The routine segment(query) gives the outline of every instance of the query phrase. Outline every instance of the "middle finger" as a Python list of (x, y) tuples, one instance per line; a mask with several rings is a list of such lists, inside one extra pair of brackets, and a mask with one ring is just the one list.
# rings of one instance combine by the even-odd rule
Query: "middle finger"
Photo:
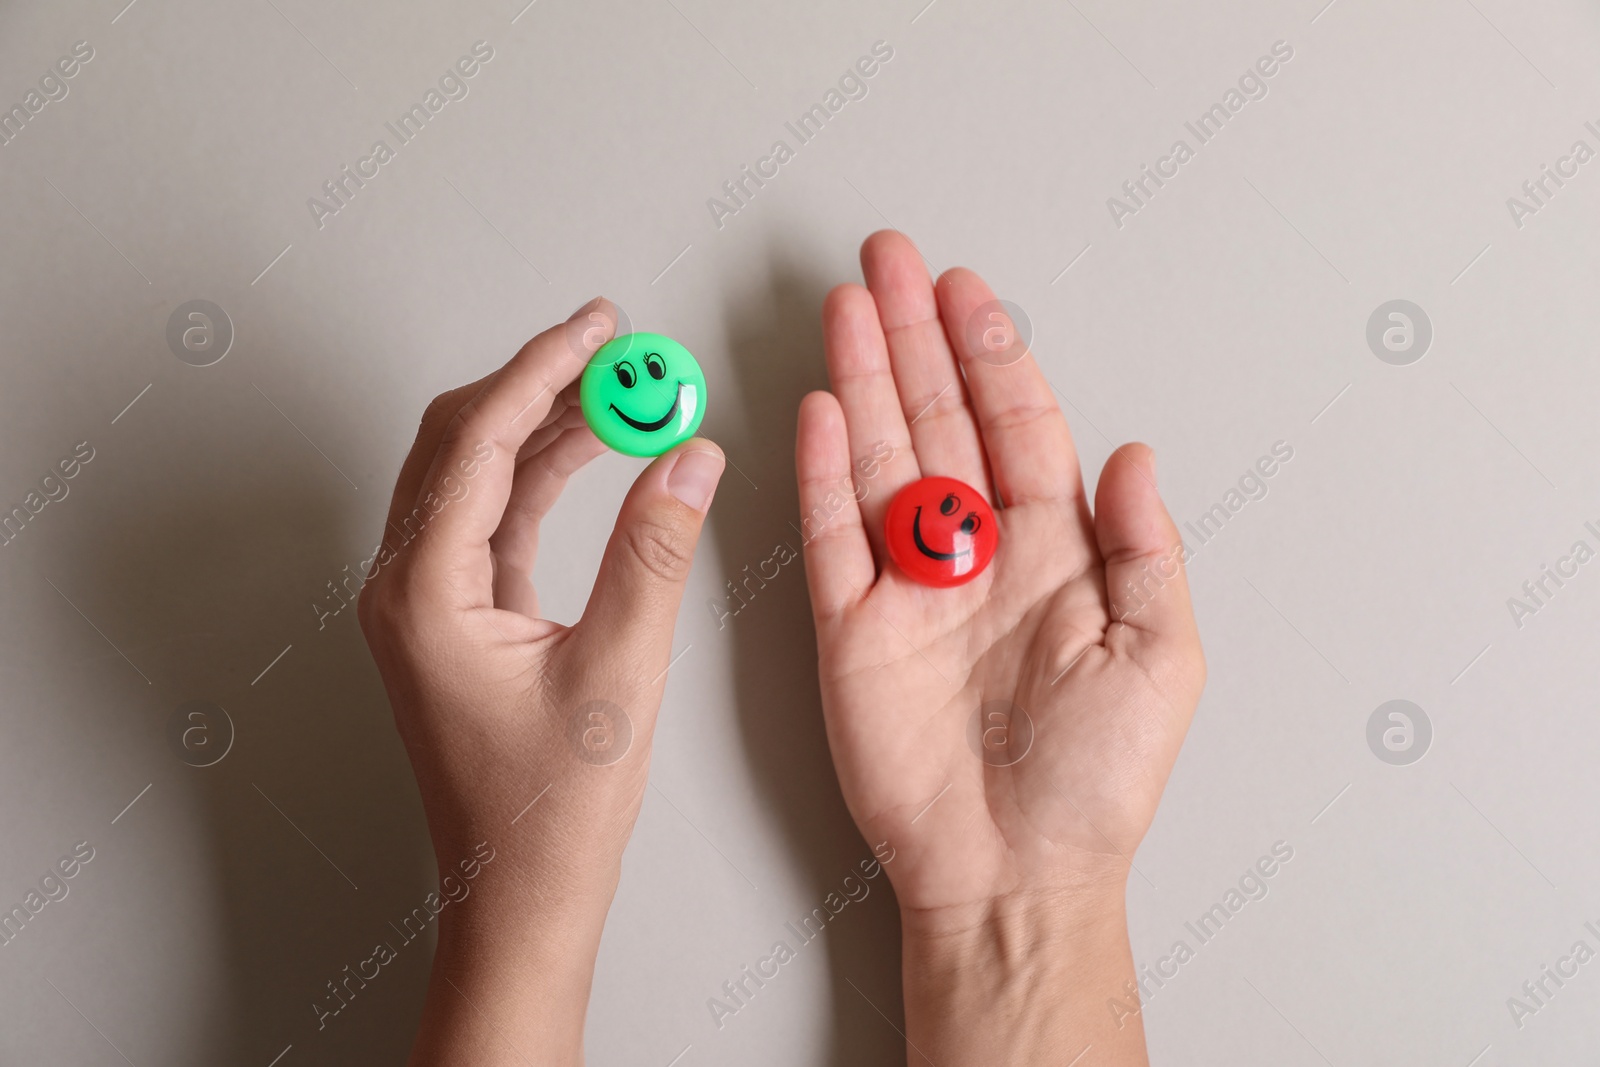
[(946, 336), (932, 280), (913, 242), (896, 231), (879, 231), (862, 243), (861, 260), (865, 278), (876, 304), (903, 413), (922, 474), (956, 477), (990, 496), (983, 449), (961, 372)]

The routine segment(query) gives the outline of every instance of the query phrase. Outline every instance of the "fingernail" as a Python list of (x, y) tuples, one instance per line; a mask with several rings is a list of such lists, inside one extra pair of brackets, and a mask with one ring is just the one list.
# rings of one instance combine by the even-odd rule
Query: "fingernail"
[(1151, 480), (1153, 484), (1159, 485), (1157, 462), (1156, 452), (1152, 448), (1149, 452), (1149, 463)]
[(603, 298), (598, 296), (584, 303), (572, 313), (568, 316), (568, 321), (575, 319), (586, 311), (597, 307)]
[(705, 449), (697, 449), (681, 453), (667, 477), (667, 486), (672, 495), (684, 504), (698, 511), (705, 511), (709, 504), (725, 466), (724, 458), (720, 453)]

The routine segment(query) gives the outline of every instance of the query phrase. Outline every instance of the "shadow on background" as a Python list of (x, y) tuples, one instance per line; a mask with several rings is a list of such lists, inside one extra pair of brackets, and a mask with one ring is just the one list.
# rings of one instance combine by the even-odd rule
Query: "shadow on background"
[[(840, 792), (828, 748), (817, 681), (815, 643), (802, 559), (796, 558), (769, 580), (777, 546), (801, 552), (793, 445), (799, 400), (808, 390), (827, 387), (819, 316), (823, 298), (836, 279), (826, 279), (806, 270), (800, 257), (774, 248), (767, 278), (728, 278), (728, 335), (737, 392), (747, 421), (741, 429), (719, 424), (711, 433), (758, 491), (720, 494), (714, 513), (724, 579), (741, 587), (743, 602), (725, 588), (725, 636), (735, 642), (735, 682), (744, 741), (762, 796), (787, 833), (789, 847), (807, 871), (815, 908), (872, 854), (853, 823)], [(830, 1061), (836, 1067), (904, 1062), (904, 1041), (884, 1019), (901, 1020), (899, 923), (887, 877), (880, 874), (864, 902), (845, 907), (824, 935), (831, 968), (834, 1028)], [(731, 469), (724, 479), (743, 477)]]
[[(275, 413), (250, 392), (214, 378), (203, 387), (209, 402), (236, 409), (240, 433), (231, 440), (179, 423), (161, 429), (162, 480), (126, 481), (99, 515), (116, 536), (96, 538), (54, 567), (94, 597), (86, 613), (110, 634), (147, 636), (122, 646), (151, 680), (153, 717), (140, 728), (161, 744), (135, 754), (158, 789), (196, 807), (197, 842), (210, 853), (194, 863), (213, 879), (213, 886), (171, 886), (172, 915), (160, 919), (178, 938), (188, 934), (184, 900), (215, 901), (223, 954), (212, 1001), (220, 1011), (204, 1025), (205, 1061), (266, 1064), (291, 1044), (296, 1066), (404, 1062), (412, 1042), (432, 953), (433, 929), (408, 944), (393, 929), (435, 885), (431, 852), (413, 779), (377, 675), (350, 607), (319, 628), (311, 604), (348, 562), (354, 571), (365, 554), (353, 549), (375, 531), (344, 529), (355, 493), (311, 454), (303, 465), (263, 459), (255, 433), (280, 435)], [(225, 707), (235, 731), (231, 749), (214, 766), (189, 766), (166, 739), (174, 710), (194, 699)], [(380, 940), (398, 948), (398, 958), (386, 966), (319, 1029), (313, 1002), (339, 1008), (326, 985), (369, 957)], [(210, 743), (223, 743), (227, 729), (216, 718), (205, 723)], [(262, 676), (269, 663), (288, 645), (294, 646)], [(107, 467), (133, 457), (107, 455)]]

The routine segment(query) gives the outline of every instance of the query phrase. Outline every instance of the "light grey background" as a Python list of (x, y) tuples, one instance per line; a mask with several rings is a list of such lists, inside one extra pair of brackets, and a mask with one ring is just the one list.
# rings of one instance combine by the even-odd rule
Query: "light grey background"
[[(705, 1003), (868, 855), (846, 816), (825, 752), (799, 563), (720, 630), (707, 602), (793, 532), (792, 430), (799, 395), (823, 382), (817, 310), (827, 286), (854, 277), (859, 239), (891, 223), (914, 236), (935, 269), (968, 264), (1030, 314), (1038, 356), (1066, 402), (1089, 478), (1122, 439), (1151, 441), (1179, 522), (1198, 520), (1279, 440), (1295, 454), (1191, 563), (1211, 682), (1129, 890), (1135, 957), (1152, 965), (1278, 841), (1294, 856), (1148, 1003), (1152, 1059), (1166, 1064), (1575, 1064), (1594, 1049), (1600, 962), (1590, 962), (1519, 1028), (1506, 1002), (1600, 923), (1597, 790), (1600, 563), (1588, 564), (1519, 629), (1506, 602), (1600, 521), (1600, 369), (1592, 355), (1600, 162), (1590, 163), (1519, 230), (1505, 202), (1600, 122), (1600, 10), (1578, 0), (1268, 0), (740, 4), (722, 0), (395, 2), (71, 0), (0, 6), (0, 103), (10, 107), (78, 40), (96, 55), (0, 154), (0, 503), (15, 505), (81, 440), (96, 456), (0, 555), (0, 905), (10, 907), (78, 840), (96, 857), (0, 954), (0, 1062), (304, 1065), (401, 1062), (421, 1000), (430, 949), (415, 944), (320, 1033), (310, 1005), (434, 886), (416, 791), (351, 611), (316, 622), (326, 583), (367, 556), (419, 413), (431, 395), (482, 374), (597, 291), (699, 353), (713, 391), (706, 429), (731, 457), (681, 619), (649, 791), (601, 953), (588, 1029), (594, 1064), (885, 1064), (900, 1057), (896, 915), (884, 880), (719, 1031)], [(548, 526), (539, 580), (555, 618), (576, 615), (635, 460), (608, 455), (577, 479)], [(1106, 204), (1279, 40), (1295, 57), (1145, 208), (1116, 227)], [(495, 58), (321, 230), (306, 204), (480, 39)], [(753, 163), (879, 39), (894, 58), (742, 211), (717, 226), (706, 200)], [(238, 737), (215, 767), (186, 767), (165, 741), (173, 709), (196, 698), (226, 707)], [(1391, 299), (1414, 300), (1433, 320), (1433, 348), (1411, 367), (1381, 363), (1364, 341), (1368, 315)], [(167, 317), (191, 298), (224, 307), (237, 335), (225, 360), (197, 369), (167, 349)], [(1367, 749), (1367, 717), (1397, 697), (1417, 702), (1434, 726), (1426, 758), (1392, 767)]]

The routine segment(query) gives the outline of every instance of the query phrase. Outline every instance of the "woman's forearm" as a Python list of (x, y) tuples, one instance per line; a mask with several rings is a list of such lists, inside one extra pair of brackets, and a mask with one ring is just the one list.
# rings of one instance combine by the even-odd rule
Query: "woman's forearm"
[(463, 908), (453, 922), (442, 922), (422, 1020), (408, 1067), (574, 1067), (582, 1063), (583, 1027), (605, 908), (586, 908), (580, 913), (529, 918), (530, 908), (496, 907), (492, 900), (475, 901), (480, 909)]
[(1123, 887), (1119, 885), (1062, 898), (1015, 901), (934, 915), (903, 913), (903, 977), (909, 1064), (966, 1067), (1091, 1064), (1097, 1067), (1142, 1067), (1147, 1063), (1142, 1026), (1137, 1018), (1117, 1018), (1106, 1006), (1111, 999), (1125, 1001), (1135, 973), (1128, 941)]

